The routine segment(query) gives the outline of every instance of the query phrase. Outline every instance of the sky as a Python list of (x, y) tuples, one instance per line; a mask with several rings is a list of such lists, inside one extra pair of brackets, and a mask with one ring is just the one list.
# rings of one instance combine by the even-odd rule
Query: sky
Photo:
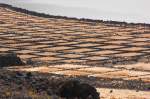
[(150, 23), (150, 12), (149, 14), (150, 7), (150, 0), (0, 0), (1, 3), (6, 3), (11, 4), (15, 6), (21, 7), (26, 9), (36, 11), (53, 15), (58, 15), (71, 17), (84, 18), (96, 19), (105, 20), (122, 21), (138, 23)]

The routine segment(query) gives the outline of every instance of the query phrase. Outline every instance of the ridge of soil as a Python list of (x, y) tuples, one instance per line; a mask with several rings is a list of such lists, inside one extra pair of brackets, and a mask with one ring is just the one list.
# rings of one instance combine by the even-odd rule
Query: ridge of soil
[(132, 26), (146, 26), (150, 27), (150, 24), (144, 23), (131, 23), (123, 22), (115, 21), (111, 21), (97, 20), (92, 19), (80, 18), (81, 19), (73, 17), (62, 16), (48, 15), (50, 14), (41, 13), (33, 11), (30, 11), (25, 9), (12, 6), (12, 5), (0, 3), (0, 7), (3, 7), (8, 8), (15, 11), (27, 14), (41, 17), (48, 18), (55, 18), (62, 19), (73, 20), (77, 20), (82, 22), (85, 23), (93, 24), (93, 25), (97, 23), (103, 23), (108, 25), (109, 27), (109, 25), (112, 26), (112, 25), (115, 26), (113, 25), (120, 26), (129, 26), (127, 25)]

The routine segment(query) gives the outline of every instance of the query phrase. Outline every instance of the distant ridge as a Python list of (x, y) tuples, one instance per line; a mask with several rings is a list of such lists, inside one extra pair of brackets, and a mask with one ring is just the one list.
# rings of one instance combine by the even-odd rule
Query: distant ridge
[(50, 14), (41, 13), (33, 11), (30, 11), (25, 9), (12, 6), (12, 5), (0, 3), (0, 7), (3, 7), (8, 8), (15, 11), (27, 14), (41, 17), (48, 18), (55, 18), (62, 19), (73, 20), (77, 20), (85, 23), (94, 24), (90, 22), (103, 23), (110, 25), (121, 26), (138, 26), (136, 25), (141, 26), (146, 26), (150, 27), (150, 24), (144, 23), (132, 23), (117, 21), (113, 21), (109, 20), (111, 21), (98, 20), (83, 18), (79, 18), (81, 19), (73, 17), (62, 16), (48, 15)]

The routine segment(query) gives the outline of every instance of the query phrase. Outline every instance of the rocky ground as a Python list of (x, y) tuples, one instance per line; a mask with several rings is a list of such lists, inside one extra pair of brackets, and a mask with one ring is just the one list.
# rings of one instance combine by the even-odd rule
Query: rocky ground
[[(1, 65), (0, 74), (0, 82), (1, 88), (0, 92), (1, 98), (15, 98), (13, 99), (24, 97), (25, 99), (27, 98), (31, 98), (58, 99), (62, 97), (66, 97), (67, 96), (72, 98), (66, 98), (69, 99), (73, 99), (73, 95), (81, 97), (81, 99), (99, 99), (99, 95), (100, 95), (102, 99), (110, 98), (111, 99), (127, 98), (128, 99), (136, 98), (141, 99), (148, 99), (149, 95), (150, 86), (150, 82), (149, 79), (145, 78), (135, 78), (137, 77), (132, 75), (135, 74), (145, 74), (149, 72), (129, 71), (134, 73), (128, 74), (127, 69), (125, 75), (122, 71), (118, 74), (115, 74), (113, 78), (113, 73), (111, 74), (105, 74), (97, 76), (94, 76), (94, 74), (98, 74), (97, 72), (115, 71), (117, 72), (121, 70), (113, 70), (112, 68), (96, 67), (77, 65), (70, 65), (72, 64), (49, 66), (38, 66), (34, 67), (31, 65), (25, 64), (28, 62), (22, 62), (20, 58), (14, 53), (5, 54), (7, 53), (0, 55), (1, 60), (0, 61)], [(87, 97), (91, 95), (96, 98), (89, 98)], [(7, 59), (7, 64), (5, 64), (5, 63)], [(124, 95), (128, 93), (128, 96)], [(122, 76), (122, 78), (120, 77), (118, 76)], [(93, 71), (93, 74), (89, 74), (92, 73)], [(81, 69), (84, 68), (84, 70)], [(107, 76), (110, 75), (112, 76)], [(74, 87), (71, 86), (73, 85)]]
[[(84, 85), (83, 81), (80, 87), (75, 85), (74, 84), (74, 90), (72, 87), (70, 87), (70, 84), (74, 83), (75, 81), (80, 82), (80, 80), (79, 79), (71, 78), (67, 78), (67, 77), (50, 74), (46, 74), (34, 73), (27, 72), (29, 73), (23, 72), (17, 72), (7, 71), (1, 70), (0, 77), (1, 78), (0, 83), (1, 87), (0, 94), (1, 95), (0, 98), (19, 98), (24, 97), (28, 99), (33, 98), (33, 99), (35, 98), (42, 99), (39, 97), (43, 97), (43, 99), (59, 99), (62, 97), (67, 97), (65, 94), (67, 92), (68, 98), (69, 97), (72, 97), (67, 99), (74, 99), (72, 93), (71, 95), (71, 92), (73, 90), (74, 94), (78, 96), (82, 99), (88, 99), (88, 95), (94, 95), (91, 97), (96, 97), (91, 99), (98, 99), (99, 95), (94, 88), (95, 87), (90, 86), (90, 85), (85, 85), (87, 89), (89, 86), (90, 90), (87, 90), (83, 89), (82, 91), (82, 86)], [(67, 91), (67, 89), (64, 88), (70, 88), (69, 90), (72, 90), (71, 91)], [(80, 90), (80, 93), (76, 93), (79, 92)], [(77, 89), (75, 89), (76, 88), (77, 86)], [(84, 95), (86, 96), (81, 96)], [(83, 94), (80, 94), (81, 93)]]
[(51, 74), (42, 74), (34, 72), (26, 72), (15, 69), (6, 69), (7, 67), (14, 66), (16, 65), (21, 67), (27, 65), (14, 53), (3, 53), (5, 54), (0, 54), (0, 67), (1, 65), (0, 74), (0, 83), (1, 87), (0, 92), (0, 98), (23, 98), (21, 97), (28, 98), (36, 98), (40, 99), (40, 96), (44, 98), (45, 99), (45, 98), (60, 99), (58, 98), (72, 99), (76, 98), (81, 99), (100, 99), (99, 94), (95, 88), (87, 83), (83, 82), (81, 83), (79, 79), (75, 79), (74, 77), (68, 77)]

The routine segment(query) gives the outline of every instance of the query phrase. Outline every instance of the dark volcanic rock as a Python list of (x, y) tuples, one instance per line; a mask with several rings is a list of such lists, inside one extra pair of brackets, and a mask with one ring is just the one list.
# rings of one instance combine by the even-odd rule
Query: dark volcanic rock
[(60, 88), (58, 93), (59, 93), (60, 96), (67, 99), (72, 99), (76, 98), (79, 99), (100, 99), (99, 94), (96, 90), (95, 88), (88, 84), (82, 83), (78, 82), (80, 81), (73, 80), (69, 80), (71, 81), (65, 81)]
[(26, 79), (30, 79), (32, 77), (32, 73), (30, 72), (29, 71), (26, 75)]
[(0, 54), (0, 67), (11, 66), (15, 66), (24, 65), (24, 64), (18, 56), (14, 53), (3, 53), (5, 54)]

